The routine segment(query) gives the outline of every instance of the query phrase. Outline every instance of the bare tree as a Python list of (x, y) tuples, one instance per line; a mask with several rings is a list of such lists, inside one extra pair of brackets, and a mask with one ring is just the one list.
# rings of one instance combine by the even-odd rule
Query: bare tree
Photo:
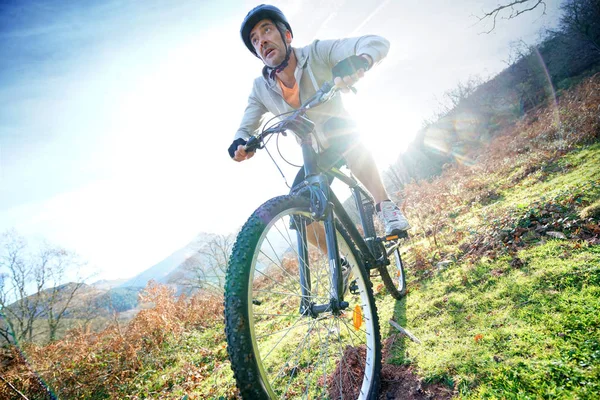
[(459, 81), (455, 87), (444, 92), (442, 100), (438, 100), (440, 108), (435, 115), (438, 119), (443, 117), (452, 111), (457, 109), (467, 101), (468, 99), (485, 81), (481, 76), (477, 75), (470, 76), (466, 81)]
[(206, 290), (218, 293), (223, 293), (228, 260), (230, 254), (232, 249), (235, 237), (234, 235), (215, 235), (195, 254), (186, 260), (183, 265), (185, 272), (184, 276), (180, 276), (174, 279), (174, 281), (193, 290)]
[(83, 281), (79, 279), (75, 282), (65, 283), (67, 269), (75, 266), (79, 267), (78, 262), (75, 255), (61, 248), (51, 247), (46, 247), (41, 254), (51, 259), (52, 263), (51, 267), (47, 268), (46, 272), (48, 284), (46, 289), (42, 292), (43, 308), (47, 323), (48, 329), (48, 338), (50, 342), (56, 340), (57, 331), (62, 319), (70, 309), (76, 294), (83, 285)]
[(45, 260), (38, 260), (38, 265), (32, 265), (27, 258), (26, 251), (27, 245), (23, 238), (18, 236), (15, 230), (11, 230), (3, 235), (3, 253), (0, 259), (0, 267), (3, 271), (0, 277), (0, 306), (2, 310), (3, 323), (0, 329), (0, 335), (10, 343), (15, 343), (23, 340), (32, 341), (33, 337), (33, 326), (36, 319), (41, 315), (40, 296), (27, 294), (33, 286), (33, 292), (39, 293), (44, 285), (44, 274), (40, 274), (39, 270), (45, 267)]
[(384, 176), (388, 181), (390, 185), (393, 185), (393, 192), (399, 192), (404, 186), (407, 182), (405, 171), (403, 171), (398, 163), (393, 163), (395, 164), (390, 165), (388, 169), (384, 172)]
[(41, 321), (45, 320), (48, 328), (47, 332), (47, 339), (52, 340), (56, 339), (56, 332), (63, 318), (72, 304), (76, 293), (84, 283), (80, 280), (74, 283), (64, 284), (67, 270), (81, 267), (74, 254), (64, 249), (46, 244), (37, 252), (32, 252), (24, 238), (18, 235), (16, 231), (12, 230), (2, 235), (0, 239), (0, 312), (2, 319), (0, 326), (0, 337), (8, 343), (17, 343), (21, 341), (33, 341), (41, 332), (38, 327)]
[(492, 26), (490, 30), (485, 33), (490, 33), (495, 29), (498, 18), (507, 19), (512, 19), (517, 17), (524, 13), (531, 11), (541, 6), (543, 9), (543, 14), (545, 14), (546, 8), (546, 4), (544, 0), (512, 0), (499, 5), (491, 11), (484, 12), (482, 16), (477, 18), (481, 21), (492, 19)]

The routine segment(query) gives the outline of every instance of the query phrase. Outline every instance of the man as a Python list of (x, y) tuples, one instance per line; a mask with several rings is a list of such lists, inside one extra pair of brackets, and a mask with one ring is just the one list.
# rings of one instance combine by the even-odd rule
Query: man
[[(247, 140), (259, 127), (262, 116), (268, 112), (277, 115), (299, 108), (303, 99), (307, 99), (315, 93), (323, 83), (334, 78), (332, 68), (336, 68), (335, 85), (343, 92), (348, 92), (351, 86), (364, 76), (365, 72), (387, 55), (389, 44), (386, 39), (372, 35), (349, 39), (321, 41), (317, 40), (308, 46), (300, 48), (291, 48), (293, 36), (291, 27), (283, 13), (276, 7), (263, 4), (251, 10), (242, 23), (241, 36), (247, 48), (264, 63), (263, 75), (255, 80), (241, 124), (229, 149), (231, 159), (240, 162), (254, 157), (254, 152), (247, 153), (244, 149)], [(356, 177), (374, 197), (378, 214), (384, 223), (387, 235), (410, 229), (409, 224), (396, 205), (390, 200), (372, 156), (356, 136), (354, 125), (342, 104), (340, 96), (336, 97), (306, 114), (316, 125), (314, 138), (319, 151), (328, 150), (339, 154)], [(301, 182), (305, 176), (302, 168), (293, 184)]]

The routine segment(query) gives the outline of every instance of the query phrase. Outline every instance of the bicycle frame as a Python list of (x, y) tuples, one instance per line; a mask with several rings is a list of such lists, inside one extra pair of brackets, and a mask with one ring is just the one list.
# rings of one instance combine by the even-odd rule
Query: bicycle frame
[[(306, 192), (311, 193), (311, 213), (314, 218), (324, 223), (328, 257), (332, 280), (330, 289), (331, 297), (329, 304), (318, 305), (310, 303), (310, 270), (307, 264), (308, 256), (306, 229), (305, 222), (301, 223), (297, 233), (298, 237), (299, 273), (302, 295), (300, 312), (315, 317), (326, 311), (337, 313), (348, 307), (348, 303), (344, 301), (343, 296), (344, 292), (341, 266), (338, 254), (338, 246), (335, 226), (334, 211), (337, 218), (361, 253), (363, 263), (367, 270), (389, 263), (385, 252), (376, 253), (378, 248), (375, 239), (375, 233), (373, 228), (372, 215), (367, 215), (363, 202), (364, 200), (373, 204), (373, 200), (370, 194), (352, 178), (335, 168), (318, 166), (318, 154), (313, 150), (311, 136), (307, 131), (296, 134), (300, 137), (304, 163), (305, 175), (304, 181), (292, 189), (292, 194), (301, 195)], [(337, 197), (331, 189), (328, 177), (325, 171), (348, 186), (355, 200), (359, 213), (359, 217), (366, 236), (372, 235), (370, 242), (365, 240)]]
[[(372, 208), (369, 213), (365, 209), (365, 204), (370, 204), (373, 208), (374, 201), (370, 194), (365, 190), (352, 178), (347, 176), (332, 166), (319, 166), (317, 154), (313, 148), (311, 135), (316, 125), (305, 116), (307, 111), (331, 99), (337, 91), (332, 82), (327, 82), (297, 110), (278, 124), (249, 139), (245, 147), (246, 151), (253, 151), (261, 147), (262, 141), (268, 135), (289, 130), (294, 132), (300, 139), (304, 164), (305, 180), (291, 189), (293, 194), (298, 195), (305, 191), (309, 192), (311, 201), (310, 211), (313, 219), (324, 222), (328, 258), (332, 280), (330, 291), (331, 297), (329, 304), (314, 305), (310, 301), (310, 270), (306, 262), (308, 252), (305, 220), (297, 230), (298, 238), (299, 271), (302, 295), (300, 312), (315, 317), (326, 311), (332, 311), (335, 315), (348, 306), (343, 297), (344, 288), (337, 242), (335, 221), (333, 211), (354, 244), (361, 253), (362, 263), (367, 270), (384, 267), (390, 264), (388, 257), (395, 248), (387, 250), (380, 239), (376, 236), (372, 218)], [(327, 174), (337, 177), (349, 187), (355, 200), (366, 239), (361, 234), (335, 195), (331, 190)], [(391, 237), (387, 237), (383, 240), (398, 239), (398, 235)]]

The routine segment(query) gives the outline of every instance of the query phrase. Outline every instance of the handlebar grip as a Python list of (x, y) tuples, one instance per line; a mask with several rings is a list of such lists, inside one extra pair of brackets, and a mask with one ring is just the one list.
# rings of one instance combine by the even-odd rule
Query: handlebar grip
[(245, 146), (244, 145), (244, 150), (247, 152), (252, 152), (259, 148), (260, 144), (260, 142), (257, 137), (253, 136), (247, 141), (247, 142)]

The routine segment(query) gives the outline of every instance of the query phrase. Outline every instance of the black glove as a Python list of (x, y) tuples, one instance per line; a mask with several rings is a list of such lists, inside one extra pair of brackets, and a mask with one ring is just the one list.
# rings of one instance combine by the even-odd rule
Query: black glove
[(333, 78), (349, 76), (355, 74), (361, 67), (366, 72), (369, 68), (369, 62), (366, 58), (361, 56), (354, 55), (349, 57), (342, 60), (335, 65), (332, 70)]
[(239, 138), (234, 140), (228, 149), (228, 152), (231, 158), (234, 158), (235, 154), (235, 152), (238, 148), (239, 145), (246, 145), (247, 141), (241, 138)]

